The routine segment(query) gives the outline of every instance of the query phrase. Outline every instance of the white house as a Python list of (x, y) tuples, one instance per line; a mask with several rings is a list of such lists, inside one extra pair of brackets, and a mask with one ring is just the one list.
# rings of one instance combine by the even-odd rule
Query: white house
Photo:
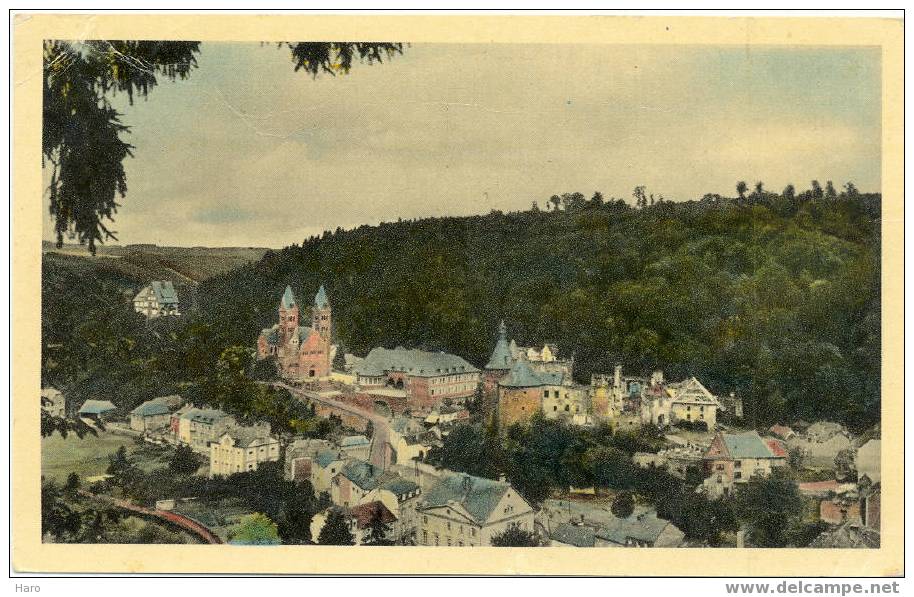
[(530, 504), (525, 501), (510, 484), (463, 474), (454, 474), (442, 478), (425, 493), (417, 509), (420, 532), (417, 544), (429, 546), (489, 546), (493, 537), (514, 526), (530, 532), (534, 531), (534, 512)]
[(144, 315), (148, 318), (154, 318), (164, 316), (180, 316), (178, 296), (171, 281), (152, 281), (150, 285), (142, 289), (135, 297), (133, 301), (135, 311)]
[(249, 428), (225, 432), (219, 440), (210, 443), (210, 478), (217, 476), (227, 476), (237, 473), (255, 471), (261, 463), (279, 460), (280, 452), (280, 445), (278, 440), (265, 434), (259, 433)]

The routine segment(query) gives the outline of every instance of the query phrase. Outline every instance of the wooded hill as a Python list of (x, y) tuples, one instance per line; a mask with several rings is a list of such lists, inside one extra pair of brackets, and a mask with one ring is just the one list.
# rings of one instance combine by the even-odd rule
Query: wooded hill
[(717, 393), (735, 392), (744, 398), (749, 424), (828, 419), (862, 428), (880, 420), (880, 195), (860, 194), (852, 185), (841, 195), (815, 187), (797, 195), (790, 186), (782, 195), (757, 191), (734, 199), (708, 195), (700, 201), (648, 203), (639, 197), (639, 207), (574, 193), (551, 202), (556, 209), (395, 222), (332, 233), (265, 255), (262, 260), (201, 282), (198, 290), (199, 314), (224, 345), (252, 346), (260, 329), (275, 323), (277, 303), (287, 283), (305, 305), (323, 282), (333, 305), (336, 337), (345, 350), (362, 355), (375, 346), (403, 346), (455, 352), (482, 367), (494, 344), (498, 321), (504, 317), (511, 336), (521, 345), (555, 341), (564, 355), (574, 355), (577, 378), (586, 383), (593, 372), (610, 372), (617, 362), (634, 375), (661, 368), (670, 380), (695, 375)]

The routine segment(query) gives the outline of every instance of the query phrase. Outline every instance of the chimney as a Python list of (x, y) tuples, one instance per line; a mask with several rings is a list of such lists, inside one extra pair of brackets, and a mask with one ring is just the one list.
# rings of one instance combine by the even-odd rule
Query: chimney
[(621, 388), (621, 381), (622, 365), (617, 363), (614, 370), (614, 388), (618, 389)]

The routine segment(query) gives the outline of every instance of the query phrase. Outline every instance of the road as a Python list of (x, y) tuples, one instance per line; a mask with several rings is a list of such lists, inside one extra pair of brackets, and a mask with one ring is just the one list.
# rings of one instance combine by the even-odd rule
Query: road
[(385, 471), (389, 465), (386, 446), (389, 442), (390, 435), (389, 420), (381, 414), (371, 411), (367, 411), (350, 404), (326, 396), (322, 396), (315, 392), (291, 386), (283, 382), (270, 382), (270, 384), (287, 390), (294, 396), (327, 405), (372, 422), (373, 430), (369, 462)]

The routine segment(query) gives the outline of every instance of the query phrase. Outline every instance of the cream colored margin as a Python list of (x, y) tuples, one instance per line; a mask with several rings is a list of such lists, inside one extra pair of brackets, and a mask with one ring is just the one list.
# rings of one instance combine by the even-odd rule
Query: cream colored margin
[[(903, 573), (903, 375), (903, 291), (903, 22), (883, 19), (548, 16), (268, 16), (246, 15), (18, 15), (14, 16), (13, 325), (13, 459), (12, 532), (14, 568), (19, 571), (78, 572), (406, 574), (699, 575), (850, 576), (895, 575)], [(39, 411), (41, 218), (46, 211), (41, 172), (42, 39), (139, 39), (251, 41), (278, 40), (369, 40), (373, 41), (491, 43), (640, 44), (882, 46), (883, 68), (883, 414), (883, 466), (882, 547), (878, 550), (593, 549), (399, 548), (188, 546), (43, 545), (40, 541), (40, 474)]]

